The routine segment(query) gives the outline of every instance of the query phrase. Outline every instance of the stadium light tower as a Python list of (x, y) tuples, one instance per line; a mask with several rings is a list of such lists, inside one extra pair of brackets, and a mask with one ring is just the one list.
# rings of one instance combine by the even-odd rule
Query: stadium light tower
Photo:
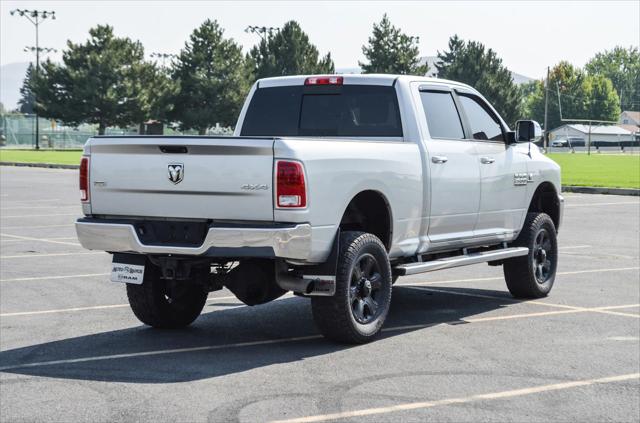
[(266, 41), (267, 37), (271, 36), (275, 33), (279, 32), (280, 28), (276, 27), (254, 26), (248, 26), (244, 29), (246, 33), (254, 33), (259, 35), (263, 41)]
[[(36, 80), (39, 72), (39, 54), (41, 50), (39, 47), (39, 25), (45, 20), (49, 18), (55, 21), (55, 11), (45, 11), (21, 9), (15, 9), (10, 11), (11, 16), (16, 15), (27, 18), (34, 26), (36, 31), (36, 44), (35, 48), (36, 58), (36, 68), (35, 66)], [(39, 150), (39, 117), (36, 107), (35, 112), (35, 149)], [(37, 98), (35, 93), (33, 93), (35, 102), (37, 103)]]
[(58, 52), (58, 50), (54, 48), (42, 47), (29, 46), (25, 46), (24, 51), (27, 52), (32, 52), (34, 53), (41, 52), (45, 53)]
[(160, 59), (162, 60), (162, 67), (165, 67), (165, 61), (168, 59), (173, 59), (178, 58), (177, 54), (164, 53), (158, 52), (152, 52), (149, 57)]

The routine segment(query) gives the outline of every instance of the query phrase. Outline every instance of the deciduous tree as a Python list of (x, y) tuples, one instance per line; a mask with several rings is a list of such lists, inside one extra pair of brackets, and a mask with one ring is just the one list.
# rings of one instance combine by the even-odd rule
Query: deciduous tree
[(633, 47), (625, 48), (618, 46), (611, 50), (599, 53), (586, 64), (585, 69), (589, 75), (601, 75), (610, 79), (620, 98), (622, 109), (640, 111), (640, 52), (638, 47)]
[[(567, 62), (560, 62), (551, 70), (549, 79), (548, 122), (548, 129), (553, 129), (565, 123), (561, 121), (560, 110), (561, 105), (563, 119), (587, 119), (617, 121), (620, 112), (619, 99), (611, 81), (602, 75), (589, 75)], [(537, 81), (535, 88), (528, 97), (526, 101), (525, 113), (530, 117), (541, 122), (544, 120), (544, 81)]]

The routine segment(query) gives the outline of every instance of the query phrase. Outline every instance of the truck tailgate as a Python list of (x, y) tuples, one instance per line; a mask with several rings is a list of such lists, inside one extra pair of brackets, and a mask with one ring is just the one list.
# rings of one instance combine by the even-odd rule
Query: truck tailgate
[(98, 137), (90, 140), (90, 191), (91, 213), (97, 215), (240, 220), (273, 221), (273, 198), (272, 191), (273, 169), (273, 139), (233, 137)]

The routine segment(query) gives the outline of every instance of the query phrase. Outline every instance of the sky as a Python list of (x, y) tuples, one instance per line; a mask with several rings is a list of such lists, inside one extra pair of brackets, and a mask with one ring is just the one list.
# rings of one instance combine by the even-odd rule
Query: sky
[[(225, 34), (240, 43), (246, 51), (259, 40), (258, 35), (245, 33), (244, 29), (249, 25), (278, 27), (290, 19), (297, 20), (323, 55), (330, 51), (337, 68), (356, 67), (363, 59), (362, 48), (371, 32), (373, 23), (379, 21), (387, 12), (392, 22), (407, 34), (420, 37), (419, 46), (421, 56), (432, 55), (445, 49), (450, 35), (457, 34), (464, 39), (479, 41), (495, 50), (510, 70), (534, 78), (543, 78), (547, 68), (564, 59), (581, 67), (597, 52), (619, 45), (627, 47), (640, 45), (640, 1), (539, 1), (535, 2), (523, 1), (412, 1), (236, 1), (230, 2), (192, 1), (15, 1), (0, 0), (0, 65), (33, 60), (33, 53), (23, 52), (24, 46), (35, 44), (35, 28), (23, 17), (11, 16), (9, 11), (16, 8), (56, 11), (56, 20), (46, 20), (40, 27), (40, 46), (65, 49), (67, 39), (81, 43), (87, 38), (89, 28), (98, 24), (112, 24), (117, 35), (140, 40), (148, 56), (151, 52), (176, 53), (183, 47), (191, 31), (207, 18), (217, 19), (225, 29)], [(61, 59), (61, 53), (53, 53), (48, 56), (56, 61)]]

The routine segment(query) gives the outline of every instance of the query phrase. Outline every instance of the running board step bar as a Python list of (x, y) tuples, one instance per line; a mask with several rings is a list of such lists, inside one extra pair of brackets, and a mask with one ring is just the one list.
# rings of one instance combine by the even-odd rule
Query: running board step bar
[(490, 251), (474, 253), (440, 259), (424, 262), (418, 262), (399, 265), (394, 267), (393, 272), (396, 275), (404, 276), (463, 266), (492, 261), (502, 260), (520, 256), (528, 255), (529, 249), (525, 247), (514, 247)]

